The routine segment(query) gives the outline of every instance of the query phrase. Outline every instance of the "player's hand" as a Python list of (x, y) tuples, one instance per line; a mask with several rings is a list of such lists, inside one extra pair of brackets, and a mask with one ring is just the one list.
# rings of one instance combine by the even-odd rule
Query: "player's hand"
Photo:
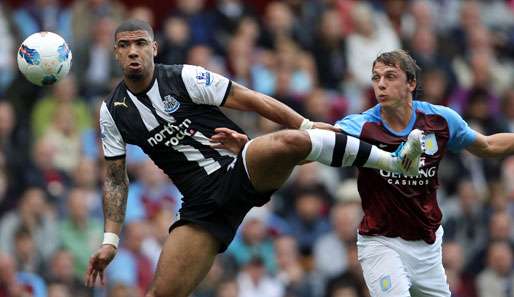
[(314, 122), (314, 124), (313, 128), (318, 129), (322, 129), (331, 131), (340, 133), (341, 131), (342, 133), (342, 129), (333, 125), (327, 123), (321, 122)]
[(102, 286), (105, 285), (104, 271), (107, 266), (112, 260), (115, 257), (117, 249), (113, 246), (109, 244), (105, 244), (100, 247), (90, 258), (87, 270), (85, 277), (85, 285), (88, 287), (94, 287), (97, 277), (99, 277)]
[(235, 154), (239, 154), (239, 153), (248, 141), (248, 137), (244, 134), (239, 133), (231, 129), (227, 128), (215, 128), (216, 135), (215, 133), (210, 139), (211, 143), (215, 143), (210, 146), (216, 148), (226, 149)]

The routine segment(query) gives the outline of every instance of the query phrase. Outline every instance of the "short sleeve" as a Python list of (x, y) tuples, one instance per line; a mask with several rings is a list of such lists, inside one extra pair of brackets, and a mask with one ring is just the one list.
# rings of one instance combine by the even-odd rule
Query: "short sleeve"
[(224, 104), (230, 90), (231, 84), (230, 80), (223, 76), (209, 71), (200, 66), (184, 65), (181, 73), (183, 82), (192, 101), (197, 104), (201, 104), (221, 106)]
[(125, 143), (104, 101), (100, 110), (100, 123), (101, 135), (103, 147), (104, 155), (106, 159), (112, 158), (116, 158), (125, 156), (126, 152), (126, 148)]
[(349, 115), (342, 119), (336, 122), (336, 126), (342, 129), (345, 133), (355, 137), (360, 137), (360, 136), (365, 120), (364, 116), (360, 114), (355, 114), (353, 115)]
[(442, 106), (438, 106), (439, 112), (446, 120), (448, 124), (450, 133), (449, 140), (447, 146), (449, 150), (456, 152), (466, 148), (470, 145), (475, 141), (477, 136), (475, 131), (469, 127), (469, 126), (462, 118), (459, 114), (450, 108)]

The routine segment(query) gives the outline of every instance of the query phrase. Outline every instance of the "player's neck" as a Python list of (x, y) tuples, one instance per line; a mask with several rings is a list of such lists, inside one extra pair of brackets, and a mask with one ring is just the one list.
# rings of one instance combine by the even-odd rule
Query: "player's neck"
[(395, 131), (401, 131), (405, 129), (408, 125), (412, 116), (413, 109), (412, 106), (412, 100), (408, 100), (407, 102), (402, 104), (391, 106), (381, 107), (381, 115), (382, 119), (389, 127)]
[(129, 91), (134, 94), (138, 94), (150, 88), (150, 84), (152, 83), (154, 75), (155, 68), (153, 68), (151, 72), (142, 79), (140, 80), (135, 80), (124, 78), (124, 82)]

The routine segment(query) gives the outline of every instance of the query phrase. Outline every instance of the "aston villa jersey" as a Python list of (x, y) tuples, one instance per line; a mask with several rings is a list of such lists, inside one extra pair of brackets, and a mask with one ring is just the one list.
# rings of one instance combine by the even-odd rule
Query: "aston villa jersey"
[(384, 150), (394, 152), (402, 142), (406, 141), (409, 133), (416, 128), (423, 130), (426, 136), (426, 152), (421, 156), (420, 173), (416, 176), (412, 177), (386, 171), (367, 168), (359, 168), (358, 181), (358, 189), (361, 197), (364, 216), (359, 228), (359, 233), (363, 235), (381, 235), (389, 237), (400, 237), (406, 240), (423, 240), (428, 243), (433, 243), (435, 239), (435, 232), (441, 223), (442, 215), (436, 199), (436, 191), (438, 187), (438, 167), (447, 150), (458, 151), (465, 148), (475, 141), (477, 135), (458, 114), (449, 108), (418, 101), (413, 101), (413, 112), (407, 127), (401, 132), (392, 130), (381, 118), (380, 105), (377, 105), (361, 114), (348, 116), (335, 123), (347, 133), (375, 145)]

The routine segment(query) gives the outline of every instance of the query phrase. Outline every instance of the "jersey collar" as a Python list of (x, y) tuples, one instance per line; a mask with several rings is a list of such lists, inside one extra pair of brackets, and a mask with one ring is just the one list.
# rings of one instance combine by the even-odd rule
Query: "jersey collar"
[(400, 131), (396, 131), (394, 130), (384, 121), (383, 120), (381, 116), (381, 107), (379, 103), (378, 105), (377, 111), (377, 115), (380, 119), (380, 120), (387, 131), (396, 136), (401, 137), (407, 136), (412, 130), (416, 121), (416, 110), (415, 105), (416, 103), (413, 99), (412, 107), (411, 116), (407, 125), (404, 129)]

